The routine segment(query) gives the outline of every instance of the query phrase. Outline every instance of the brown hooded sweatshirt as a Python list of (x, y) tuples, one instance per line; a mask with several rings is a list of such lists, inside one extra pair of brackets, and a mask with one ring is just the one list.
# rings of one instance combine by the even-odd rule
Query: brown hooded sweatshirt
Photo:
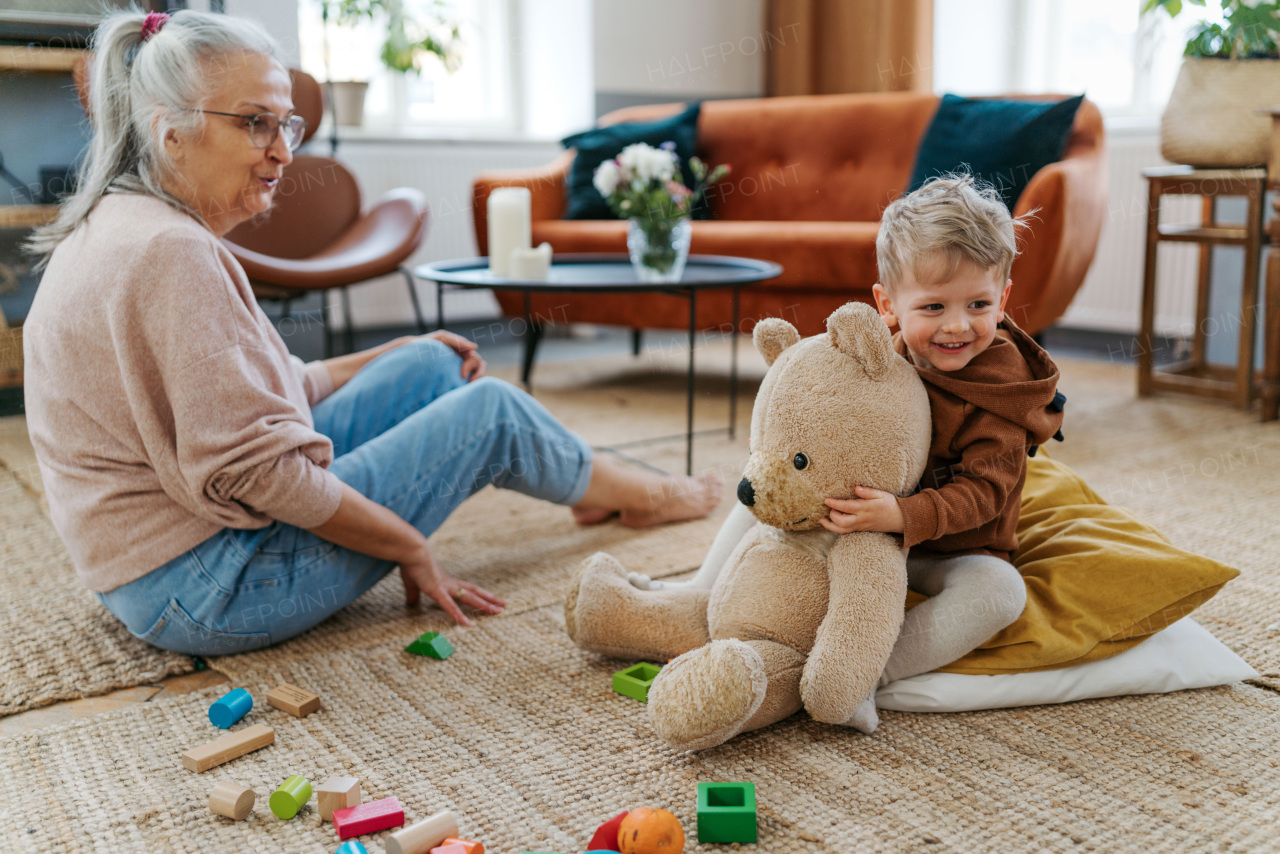
[[(1060, 431), (1064, 398), (1056, 395), (1059, 371), (1046, 352), (1006, 317), (991, 345), (959, 371), (946, 372), (915, 365), (928, 393), (932, 410), (933, 434), (928, 464), (917, 493), (898, 500), (904, 519), (904, 543), (914, 556), (938, 557), (965, 554), (987, 554), (1009, 560), (1017, 545), (1016, 531), (1028, 454)], [(895, 350), (914, 363), (899, 332), (894, 337)]]

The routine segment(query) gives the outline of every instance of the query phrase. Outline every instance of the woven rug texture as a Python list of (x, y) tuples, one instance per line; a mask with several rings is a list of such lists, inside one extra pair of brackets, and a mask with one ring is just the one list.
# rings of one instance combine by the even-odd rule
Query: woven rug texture
[[(1280, 548), (1271, 537), (1280, 500), (1280, 427), (1220, 405), (1181, 398), (1134, 399), (1131, 368), (1063, 360), (1067, 442), (1050, 448), (1107, 499), (1127, 506), (1182, 546), (1239, 567), (1243, 572), (1195, 617), (1263, 674), (1258, 682), (1166, 695), (1111, 698), (1056, 706), (950, 714), (883, 713), (875, 735), (813, 723), (803, 714), (700, 754), (674, 753), (652, 737), (642, 704), (611, 692), (609, 675), (627, 664), (578, 651), (565, 637), (560, 601), (564, 584), (583, 555), (604, 548), (638, 570), (667, 575), (696, 566), (727, 506), (709, 520), (636, 534), (611, 523), (579, 530), (564, 510), (491, 489), (469, 501), (431, 540), (447, 569), (507, 596), (512, 607), (470, 629), (446, 628), (458, 652), (442, 663), (401, 652), (417, 633), (446, 626), (436, 609), (405, 609), (398, 580), (389, 578), (342, 614), (277, 648), (212, 662), (256, 698), (246, 723), (275, 726), (277, 744), (200, 775), (183, 770), (178, 754), (219, 734), (206, 720), (207, 705), (226, 688), (173, 697), (0, 740), (0, 850), (329, 852), (338, 840), (311, 805), (291, 821), (278, 821), (265, 807), (266, 796), (290, 774), (359, 776), (367, 799), (395, 795), (412, 821), (446, 808), (458, 814), (463, 835), (482, 840), (489, 852), (583, 851), (596, 825), (622, 810), (650, 804), (672, 810), (685, 826), (690, 853), (726, 849), (696, 843), (694, 793), (697, 781), (751, 780), (758, 786), (760, 842), (740, 850), (768, 852), (955, 851), (1272, 851), (1280, 812), (1280, 747), (1274, 738), (1280, 710)], [(671, 370), (651, 377), (649, 359), (539, 368), (538, 396), (564, 421), (600, 446), (684, 428), (679, 354), (669, 354)], [(258, 792), (259, 804), (245, 823), (218, 818), (207, 810), (208, 791), (221, 779), (235, 779)], [(698, 427), (718, 426), (725, 419), (724, 353), (713, 348), (706, 359)], [(301, 721), (264, 705), (265, 691), (284, 680), (320, 693), (324, 708)], [(695, 466), (729, 470), (745, 457), (745, 436), (700, 438)], [(683, 465), (683, 441), (647, 445), (629, 452), (672, 471)], [(6, 609), (19, 591), (4, 573)], [(382, 851), (381, 834), (363, 839), (370, 852)]]

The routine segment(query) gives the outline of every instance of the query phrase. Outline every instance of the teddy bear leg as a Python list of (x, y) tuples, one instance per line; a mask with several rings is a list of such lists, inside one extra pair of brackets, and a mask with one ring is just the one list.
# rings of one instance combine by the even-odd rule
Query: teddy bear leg
[(788, 647), (771, 641), (757, 640), (720, 639), (676, 658), (660, 671), (649, 691), (649, 715), (656, 734), (673, 748), (692, 751), (714, 747), (741, 733), (760, 728), (789, 716), (801, 708), (799, 687), (805, 656)]
[(612, 657), (653, 659), (663, 661), (709, 643), (706, 614), (709, 592), (705, 590), (682, 589), (642, 592), (628, 582), (626, 569), (613, 556), (600, 552), (585, 560), (570, 588), (565, 603), (566, 628), (572, 640), (583, 649)]

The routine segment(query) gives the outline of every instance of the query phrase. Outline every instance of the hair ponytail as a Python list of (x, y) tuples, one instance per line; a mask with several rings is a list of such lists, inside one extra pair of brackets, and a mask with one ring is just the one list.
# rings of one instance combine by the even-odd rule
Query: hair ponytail
[(152, 195), (198, 218), (198, 214), (161, 187), (169, 166), (162, 141), (170, 130), (189, 136), (203, 127), (204, 116), (193, 110), (205, 103), (209, 81), (207, 61), (221, 55), (243, 50), (280, 59), (277, 44), (255, 22), (192, 11), (178, 11), (143, 43), (142, 28), (147, 16), (136, 12), (120, 12), (106, 17), (95, 32), (92, 43), (93, 57), (89, 78), (89, 96), (92, 136), (88, 152), (80, 165), (77, 191), (63, 201), (55, 221), (36, 230), (27, 244), (28, 250), (42, 257), (38, 265), (43, 266), (54, 249), (83, 223), (101, 198), (112, 191)]

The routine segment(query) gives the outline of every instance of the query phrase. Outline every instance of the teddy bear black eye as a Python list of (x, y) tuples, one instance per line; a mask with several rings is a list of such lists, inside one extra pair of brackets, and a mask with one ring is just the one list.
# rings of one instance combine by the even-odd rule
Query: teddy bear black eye
[(806, 468), (809, 462), (807, 456), (802, 453), (797, 453), (794, 458), (794, 465), (797, 470), (802, 470)]

